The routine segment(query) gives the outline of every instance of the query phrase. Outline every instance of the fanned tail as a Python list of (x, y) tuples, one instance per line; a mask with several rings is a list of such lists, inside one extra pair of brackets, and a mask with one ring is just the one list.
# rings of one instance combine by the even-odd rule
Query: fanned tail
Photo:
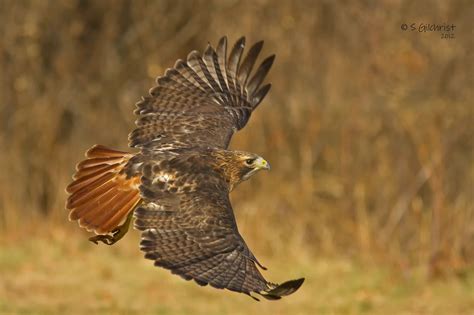
[(100, 145), (95, 145), (87, 151), (86, 155), (87, 159), (79, 163), (76, 168), (76, 172), (73, 176), (73, 181), (65, 190), (70, 194), (67, 200), (66, 207), (70, 211), (69, 220), (78, 220), (79, 225), (89, 231), (93, 231), (98, 234), (105, 234), (110, 232), (119, 225), (141, 200), (138, 188), (139, 184), (139, 177), (130, 177), (129, 179), (123, 171), (126, 164), (133, 155), (129, 153), (113, 150)]

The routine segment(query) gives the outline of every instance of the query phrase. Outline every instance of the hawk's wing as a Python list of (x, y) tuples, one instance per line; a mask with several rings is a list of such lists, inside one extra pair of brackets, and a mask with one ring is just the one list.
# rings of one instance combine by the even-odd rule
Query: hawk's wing
[(263, 41), (257, 43), (252, 46), (246, 56), (242, 59), (245, 43), (245, 37), (238, 40), (227, 57), (227, 40), (224, 36), (218, 43), (217, 49), (213, 49), (209, 44), (202, 57), (197, 51), (190, 52), (186, 61), (178, 60), (173, 68), (167, 70), (164, 76), (157, 79), (157, 86), (150, 90), (150, 96), (144, 97), (137, 105), (135, 112), (139, 117), (136, 123), (138, 127), (129, 134), (130, 147), (171, 149), (193, 146), (207, 146), (227, 148), (233, 133), (245, 126), (252, 112), (263, 99), (269, 90), (271, 85), (267, 84), (261, 87), (263, 81), (273, 63), (274, 55), (266, 58), (252, 76), (250, 74), (263, 45)]
[[(303, 279), (289, 281), (279, 285), (267, 282), (257, 268), (257, 264), (263, 268), (249, 249), (238, 231), (228, 195), (221, 180), (202, 162), (200, 164), (200, 157), (188, 157), (178, 156), (171, 159), (147, 163), (143, 170), (142, 184), (140, 188), (144, 202), (135, 211), (135, 227), (142, 231), (141, 249), (146, 253), (145, 257), (155, 261), (155, 265), (168, 269), (187, 280), (193, 279), (200, 285), (210, 285), (217, 288), (223, 288), (247, 294), (255, 292), (269, 299), (276, 299), (294, 292), (301, 286)], [(189, 166), (197, 170), (192, 171)]]

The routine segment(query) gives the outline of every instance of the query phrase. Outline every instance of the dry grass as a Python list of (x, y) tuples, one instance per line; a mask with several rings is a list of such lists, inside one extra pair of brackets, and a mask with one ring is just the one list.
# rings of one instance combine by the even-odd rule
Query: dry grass
[[(64, 188), (83, 152), (95, 142), (125, 150), (127, 133), (133, 128), (132, 105), (152, 86), (154, 78), (193, 49), (203, 49), (208, 40), (214, 43), (225, 33), (232, 41), (245, 34), (251, 41), (265, 39), (264, 53), (277, 53), (277, 61), (269, 77), (274, 87), (245, 130), (235, 137), (231, 146), (262, 154), (272, 163), (272, 171), (242, 185), (232, 196), (242, 233), (257, 253), (290, 273), (310, 276), (305, 293), (277, 306), (262, 306), (275, 313), (285, 313), (295, 303), (302, 303), (301, 313), (318, 310), (323, 313), (357, 313), (357, 289), (345, 288), (345, 281), (339, 283), (339, 267), (320, 267), (335, 260), (336, 264), (348, 264), (347, 283), (384, 282), (397, 273), (395, 283), (406, 296), (397, 299), (389, 284), (379, 283), (367, 290), (380, 298), (369, 312), (381, 313), (377, 305), (414, 313), (431, 313), (430, 309), (416, 308), (419, 300), (437, 304), (437, 297), (459, 291), (452, 313), (465, 311), (463, 299), (470, 291), (456, 280), (430, 286), (418, 283), (411, 290), (402, 275), (418, 274), (420, 281), (427, 275), (454, 277), (471, 273), (474, 257), (474, 113), (472, 105), (473, 39), (471, 29), (474, 13), (469, 1), (423, 3), (398, 0), (351, 2), (343, 5), (327, 1), (305, 1), (278, 3), (271, 1), (125, 1), (0, 1), (0, 18), (3, 26), (0, 41), (0, 161), (0, 236), (10, 239), (46, 224), (65, 237), (77, 228), (66, 223)], [(128, 309), (143, 307), (145, 299), (153, 300), (157, 312), (187, 312), (183, 309), (169, 309), (174, 300), (193, 293), (209, 302), (227, 295), (192, 289), (163, 273), (155, 276), (175, 290), (153, 289), (148, 264), (138, 263), (140, 282), (129, 285), (152, 290), (146, 299), (127, 287), (121, 275), (135, 264), (135, 252), (123, 261), (122, 249), (84, 250), (81, 239), (73, 239), (75, 249), (69, 249), (61, 239), (49, 243), (50, 233), (36, 235), (35, 243), (6, 241), (2, 252), (0, 273), (7, 272), (7, 282), (0, 282), (1, 295), (12, 301), (0, 307), (7, 311), (44, 312), (59, 312), (67, 306), (54, 299), (55, 293), (71, 291), (67, 298), (81, 310), (88, 309), (113, 313)], [(55, 271), (80, 273), (85, 259), (89, 264), (85, 275), (93, 289), (84, 294), (98, 297), (97, 305), (80, 305), (81, 299), (73, 294), (81, 279), (51, 274), (51, 282), (40, 286), (46, 265)], [(400, 23), (455, 23), (455, 39), (441, 39), (439, 33), (401, 32)], [(225, 304), (201, 304), (216, 313), (223, 313), (246, 300), (243, 296)], [(307, 300), (340, 296), (341, 300), (323, 308), (324, 299), (313, 305)], [(29, 285), (37, 284), (41, 292), (20, 301)], [(110, 291), (93, 282), (96, 276), (110, 280)], [(294, 257), (295, 269), (283, 267), (282, 257)], [(109, 276), (101, 274), (107, 267), (101, 259), (116, 263)], [(162, 310), (153, 293), (168, 301)], [(376, 266), (373, 273), (357, 265), (362, 263)], [(15, 283), (15, 270), (21, 270), (22, 282)], [(433, 306), (439, 314), (448, 308)], [(327, 282), (336, 283), (333, 288), (325, 288)], [(102, 263), (95, 271), (91, 266)]]
[(0, 240), (0, 314), (259, 314), (395, 314), (399, 315), (418, 314), (443, 315), (470, 314), (474, 306), (474, 272), (466, 273), (461, 277), (427, 282), (421, 270), (415, 270), (401, 278), (388, 268), (373, 264), (359, 264), (343, 258), (320, 258), (316, 260), (293, 256), (259, 257), (271, 269), (265, 273), (270, 279), (279, 280), (304, 274), (308, 279), (297, 294), (277, 302), (268, 301), (256, 302), (247, 296), (199, 286), (172, 275), (167, 271), (153, 267), (151, 262), (143, 259), (137, 248), (138, 233), (133, 233), (113, 247), (98, 246), (86, 241), (83, 234), (73, 233), (68, 229), (51, 227), (48, 233), (33, 231), (30, 235), (33, 239), (19, 237)]

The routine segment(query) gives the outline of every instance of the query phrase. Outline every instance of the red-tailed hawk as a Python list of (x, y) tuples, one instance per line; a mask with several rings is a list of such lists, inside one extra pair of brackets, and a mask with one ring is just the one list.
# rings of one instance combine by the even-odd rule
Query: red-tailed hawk
[(277, 299), (295, 292), (302, 284), (304, 279), (291, 280), (279, 285), (266, 281), (257, 267), (264, 269), (247, 246), (238, 230), (228, 194), (240, 183), (259, 171), (271, 168), (262, 157), (252, 153), (228, 150), (228, 146), (233, 134), (245, 126), (251, 115), (270, 89), (271, 84), (261, 85), (274, 61), (274, 55), (266, 58), (251, 76), (252, 70), (263, 45), (262, 41), (253, 45), (242, 60), (246, 38), (237, 41), (227, 57), (227, 40), (224, 36), (215, 49), (209, 45), (202, 55), (196, 51), (190, 52), (186, 61), (180, 60), (157, 79), (157, 85), (136, 106), (137, 128), (129, 134), (130, 147), (141, 149), (136, 153), (121, 152), (97, 145), (86, 152), (87, 159), (78, 164), (72, 182), (67, 188), (69, 195), (66, 207), (70, 210), (69, 219), (78, 221), (80, 226), (99, 235), (89, 238), (97, 244), (99, 240), (110, 246), (124, 236), (134, 215), (135, 228), (143, 232), (140, 247), (146, 258), (153, 260), (155, 265), (165, 268), (187, 280), (194, 279), (198, 284), (227, 289), (249, 295), (254, 292), (268, 299)]

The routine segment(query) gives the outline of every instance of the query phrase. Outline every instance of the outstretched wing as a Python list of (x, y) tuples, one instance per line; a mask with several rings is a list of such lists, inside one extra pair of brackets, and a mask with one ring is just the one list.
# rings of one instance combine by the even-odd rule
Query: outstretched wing
[[(146, 253), (145, 257), (155, 261), (155, 265), (168, 269), (187, 280), (193, 279), (200, 285), (210, 285), (216, 288), (224, 288), (250, 295), (253, 291), (269, 299), (276, 299), (294, 292), (301, 286), (303, 279), (289, 281), (279, 285), (267, 282), (257, 268), (257, 265), (264, 269), (249, 249), (238, 231), (228, 195), (221, 180), (196, 157), (178, 157), (158, 162), (148, 162), (143, 171), (142, 184), (140, 188), (144, 201), (140, 207), (135, 210), (135, 227), (142, 231), (141, 249)], [(198, 171), (190, 171), (190, 165)]]
[(222, 148), (227, 148), (233, 133), (245, 126), (252, 112), (264, 98), (272, 85), (268, 84), (260, 87), (273, 62), (275, 55), (266, 58), (251, 77), (252, 70), (263, 45), (263, 41), (258, 42), (251, 47), (245, 58), (242, 59), (245, 43), (244, 36), (236, 42), (227, 59), (227, 40), (224, 36), (218, 43), (217, 50), (209, 45), (202, 56), (196, 51), (191, 52), (188, 56), (186, 61), (178, 60), (173, 68), (167, 70), (164, 76), (157, 78), (157, 86), (150, 90), (150, 96), (145, 97), (136, 104), (137, 108), (135, 112), (139, 117), (136, 123), (138, 127), (129, 134), (130, 147), (172, 149), (194, 146), (210, 146)]

